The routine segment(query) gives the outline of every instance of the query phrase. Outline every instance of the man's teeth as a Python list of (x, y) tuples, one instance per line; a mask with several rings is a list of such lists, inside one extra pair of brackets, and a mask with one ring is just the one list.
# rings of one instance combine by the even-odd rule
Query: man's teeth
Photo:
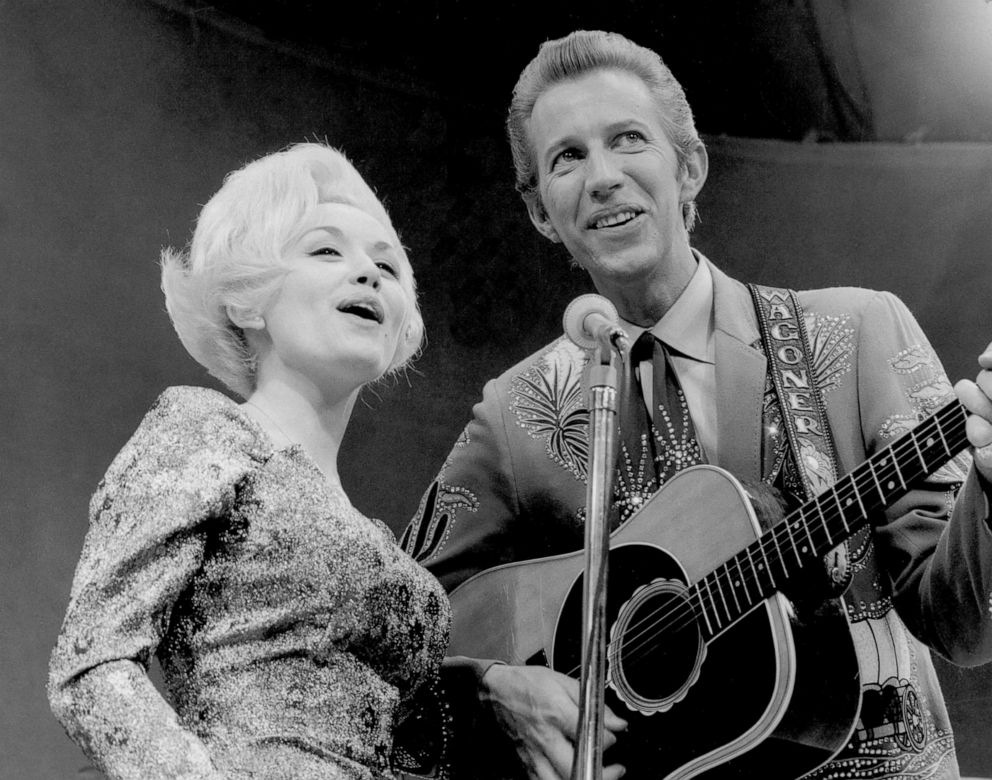
[(609, 227), (629, 221), (637, 215), (632, 210), (598, 219), (594, 225), (595, 229), (600, 229), (605, 227)]

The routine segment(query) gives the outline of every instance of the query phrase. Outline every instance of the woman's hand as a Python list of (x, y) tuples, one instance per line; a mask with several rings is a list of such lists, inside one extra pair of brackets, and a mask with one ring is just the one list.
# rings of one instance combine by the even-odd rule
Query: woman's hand
[(955, 386), (955, 390), (960, 400), (970, 413), (965, 426), (969, 442), (975, 449), (974, 457), (976, 466), (985, 479), (992, 482), (992, 343), (978, 359), (981, 369), (975, 381), (961, 380)]
[[(480, 696), (490, 707), (498, 724), (511, 739), (519, 756), (532, 780), (569, 780), (577, 741), (579, 684), (577, 680), (543, 667), (495, 664), (483, 676)], [(616, 742), (616, 733), (627, 729), (627, 723), (606, 708), (604, 716), (604, 751)], [(625, 771), (621, 765), (611, 765), (603, 770), (603, 780), (618, 780)]]

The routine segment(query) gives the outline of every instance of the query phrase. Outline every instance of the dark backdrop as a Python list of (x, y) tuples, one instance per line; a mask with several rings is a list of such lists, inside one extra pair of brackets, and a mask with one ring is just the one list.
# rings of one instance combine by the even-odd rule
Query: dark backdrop
[[(558, 334), (563, 304), (589, 286), (556, 249), (538, 239), (513, 191), (499, 111), (329, 60), (302, 56), (231, 26), (207, 24), (164, 5), (108, 0), (0, 2), (0, 332), (2, 347), (0, 482), (0, 776), (42, 780), (74, 776), (85, 760), (49, 713), (44, 693), (47, 657), (59, 627), (86, 524), (88, 499), (98, 479), (158, 393), (169, 384), (213, 384), (181, 348), (164, 313), (155, 261), (161, 245), (185, 243), (199, 207), (216, 189), (226, 171), (289, 143), (317, 137), (343, 147), (387, 202), (417, 269), (429, 339), (424, 356), (407, 375), (367, 390), (356, 411), (342, 458), (343, 479), (357, 507), (401, 529), (463, 424), (484, 380)], [(850, 284), (893, 289), (913, 308), (954, 377), (974, 374), (976, 356), (991, 339), (992, 146), (986, 144), (822, 145), (709, 137), (712, 174), (700, 201), (703, 219), (695, 237), (697, 246), (733, 275), (797, 287)], [(966, 772), (992, 774), (990, 670), (961, 671), (941, 666)], [(507, 97), (516, 72), (539, 41), (562, 30), (526, 29), (527, 54), (496, 87)]]

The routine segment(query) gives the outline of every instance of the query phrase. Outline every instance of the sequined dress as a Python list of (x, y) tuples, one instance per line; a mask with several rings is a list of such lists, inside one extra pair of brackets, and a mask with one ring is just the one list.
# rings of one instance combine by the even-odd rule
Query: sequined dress
[[(425, 691), (435, 678), (447, 641), (449, 607), (439, 584), (400, 550), (387, 526), (356, 511), (342, 492), (330, 489), (317, 467), (298, 445), (279, 449), (235, 403), (213, 390), (171, 387), (158, 400), (111, 466), (91, 501), (89, 529), (73, 584), (69, 608), (50, 663), (49, 697), (55, 714), (88, 756), (109, 778), (255, 778), (390, 778), (394, 720), (417, 691)], [(168, 694), (162, 697), (146, 674), (152, 653), (158, 656)]]

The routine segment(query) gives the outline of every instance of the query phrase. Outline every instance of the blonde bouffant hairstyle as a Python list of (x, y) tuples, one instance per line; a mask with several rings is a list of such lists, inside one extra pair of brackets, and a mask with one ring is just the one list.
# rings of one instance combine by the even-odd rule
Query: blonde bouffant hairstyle
[(261, 312), (278, 290), (288, 268), (283, 259), (288, 246), (300, 237), (306, 217), (321, 203), (342, 203), (357, 207), (381, 223), (391, 237), (402, 265), (399, 278), (409, 303), (390, 373), (405, 366), (420, 349), (424, 332), (411, 265), (382, 203), (342, 153), (321, 143), (303, 143), (257, 160), (228, 175), (219, 191), (203, 206), (187, 251), (165, 248), (161, 254), (162, 287), (171, 321), (189, 354), (235, 393), (246, 398), (256, 389), (256, 359), (241, 329), (230, 320), (227, 309)]

